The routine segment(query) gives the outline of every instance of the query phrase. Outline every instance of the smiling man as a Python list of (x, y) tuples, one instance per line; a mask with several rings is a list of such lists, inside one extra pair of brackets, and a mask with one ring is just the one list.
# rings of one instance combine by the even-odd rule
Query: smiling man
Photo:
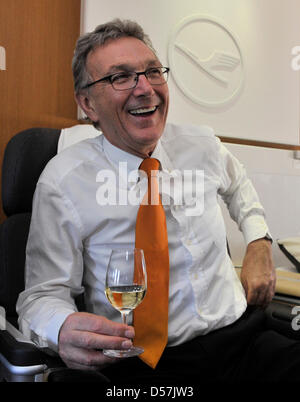
[[(267, 227), (263, 210), (256, 193), (239, 162), (228, 152), (208, 127), (177, 126), (166, 123), (169, 103), (169, 95), (167, 82), (169, 69), (161, 64), (148, 37), (139, 25), (130, 21), (113, 20), (78, 39), (73, 61), (76, 101), (93, 123), (104, 134), (71, 146), (52, 159), (40, 177), (36, 190), (26, 257), (26, 288), (19, 298), (17, 306), (21, 330), (42, 346), (46, 346), (58, 352), (68, 367), (89, 370), (101, 370), (113, 380), (129, 382), (199, 382), (199, 379), (222, 380), (291, 378), (293, 372), (297, 379), (299, 364), (293, 360), (295, 343), (265, 330), (263, 311), (252, 311), (247, 305), (266, 307), (274, 295), (275, 276)], [(135, 334), (133, 327), (118, 322), (119, 314), (105, 298), (105, 275), (112, 248), (134, 247), (138, 205), (99, 205), (96, 200), (98, 172), (110, 171), (119, 179), (124, 176), (120, 167), (126, 166), (128, 172), (137, 171), (142, 162), (149, 157), (159, 159), (162, 177), (172, 180), (172, 172), (204, 170), (204, 208), (202, 214), (196, 216), (191, 213), (193, 205), (187, 202), (176, 206), (174, 200), (164, 206), (167, 229), (169, 264), (167, 268), (169, 276), (166, 347), (159, 358), (154, 370), (137, 358), (113, 359), (104, 355), (102, 349), (126, 349), (130, 347)], [(227, 252), (225, 227), (217, 200), (218, 195), (222, 196), (244, 235), (247, 248), (240, 282)], [(78, 312), (75, 302), (76, 296), (84, 293), (85, 312)], [(131, 191), (129, 183), (116, 180), (122, 193)], [(159, 322), (162, 317), (152, 312), (152, 316)], [(289, 371), (277, 369), (286, 367), (288, 361)], [(190, 187), (184, 186), (184, 191), (189, 193)], [(133, 185), (139, 188), (140, 180)], [(278, 364), (274, 366), (274, 355)]]

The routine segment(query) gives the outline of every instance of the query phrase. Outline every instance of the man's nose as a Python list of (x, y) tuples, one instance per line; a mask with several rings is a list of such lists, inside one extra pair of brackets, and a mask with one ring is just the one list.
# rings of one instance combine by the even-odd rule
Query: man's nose
[(153, 87), (150, 83), (147, 78), (144, 74), (140, 74), (137, 78), (137, 81), (138, 79), (135, 89), (134, 87), (134, 91), (136, 95), (149, 94), (153, 94), (154, 92)]

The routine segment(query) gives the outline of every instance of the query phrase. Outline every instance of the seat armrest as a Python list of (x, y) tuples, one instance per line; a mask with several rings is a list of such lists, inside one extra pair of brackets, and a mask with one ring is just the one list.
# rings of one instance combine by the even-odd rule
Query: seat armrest
[(1, 317), (0, 328), (0, 353), (10, 364), (20, 366), (27, 366), (45, 364), (49, 367), (64, 367), (64, 364), (58, 355), (46, 348), (41, 348), (39, 347), (29, 339), (5, 318)]
[(29, 342), (21, 342), (14, 337), (7, 329), (0, 329), (0, 381), (13, 382), (30, 382), (43, 381), (44, 374), (48, 368), (46, 360), (46, 355), (35, 345)]
[(32, 343), (26, 342), (21, 342), (15, 339), (12, 334), (10, 334), (8, 330), (0, 330), (0, 353), (10, 364), (18, 366), (29, 366), (36, 365), (45, 364), (46, 360), (46, 356), (44, 352)]
[(58, 355), (46, 348), (40, 348), (27, 338), (15, 327), (8, 321), (2, 318), (0, 324), (0, 381), (17, 382), (35, 382), (44, 381), (52, 370), (66, 367)]

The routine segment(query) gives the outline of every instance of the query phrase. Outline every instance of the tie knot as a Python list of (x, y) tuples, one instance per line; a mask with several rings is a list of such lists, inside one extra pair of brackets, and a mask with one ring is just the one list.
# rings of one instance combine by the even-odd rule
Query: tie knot
[(155, 171), (159, 170), (160, 163), (159, 160), (158, 160), (154, 158), (147, 158), (145, 159), (144, 159), (139, 168), (139, 169), (144, 171), (147, 174), (148, 178), (151, 174), (151, 171)]

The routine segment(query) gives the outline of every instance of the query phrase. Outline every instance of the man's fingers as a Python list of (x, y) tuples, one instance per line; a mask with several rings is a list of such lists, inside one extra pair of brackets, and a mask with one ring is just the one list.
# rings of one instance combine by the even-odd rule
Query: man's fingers
[(257, 289), (248, 289), (246, 294), (247, 296), (247, 303), (250, 305), (256, 305), (257, 303), (258, 297), (258, 293)]
[(261, 286), (263, 287), (257, 288), (247, 289), (246, 293), (247, 295), (247, 303), (251, 305), (255, 305), (265, 307), (270, 303), (274, 295), (274, 292), (275, 288), (272, 283), (272, 285), (271, 285), (267, 287)]
[(115, 349), (126, 350), (132, 346), (132, 339), (134, 336), (134, 328), (127, 325), (113, 322), (103, 317), (88, 313), (72, 313), (65, 320), (60, 330), (59, 337), (59, 353), (62, 358), (69, 367), (76, 368), (76, 364), (82, 365), (91, 368), (100, 367), (115, 362), (115, 360), (103, 355), (102, 349)]
[(69, 336), (69, 341), (72, 345), (80, 348), (93, 349), (127, 349), (132, 346), (132, 342), (130, 339), (122, 337), (110, 336), (102, 334), (95, 333), (88, 331), (83, 331), (73, 330)]
[(106, 318), (102, 316), (97, 316), (93, 314), (87, 313), (76, 313), (76, 320), (72, 324), (72, 330), (78, 330), (89, 331), (95, 333), (113, 336), (121, 337), (134, 338), (134, 331), (133, 327), (127, 326), (127, 325), (111, 321)]

